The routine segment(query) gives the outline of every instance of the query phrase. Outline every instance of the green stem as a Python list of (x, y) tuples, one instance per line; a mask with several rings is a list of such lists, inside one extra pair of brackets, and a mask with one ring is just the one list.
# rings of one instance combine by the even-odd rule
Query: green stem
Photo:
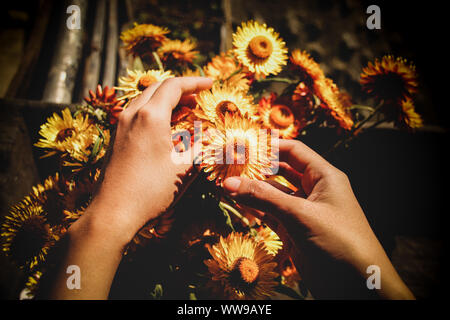
[[(326, 157), (328, 155), (337, 149), (340, 145), (349, 143), (349, 142), (353, 140), (355, 136), (354, 133), (358, 131), (362, 126), (373, 118), (384, 106), (384, 102), (382, 100), (379, 105), (375, 108), (369, 116), (362, 121), (355, 125), (349, 133), (349, 137), (340, 140), (335, 143), (332, 148), (329, 149), (325, 154)], [(378, 123), (377, 121), (376, 125), (377, 125), (385, 120), (383, 119), (384, 120)], [(367, 129), (374, 127), (372, 126)]]
[(374, 112), (374, 108), (369, 106), (359, 105), (352, 105), (350, 108), (350, 110), (358, 109), (365, 110), (372, 112)]
[(277, 82), (282, 82), (290, 84), (296, 83), (299, 81), (288, 79), (289, 78), (273, 77), (271, 78), (267, 78), (255, 80), (258, 82), (272, 82), (270, 81)]
[(160, 70), (160, 71), (164, 72), (164, 68), (162, 63), (158, 55), (154, 50), (152, 53), (152, 54), (156, 62), (157, 63)]
[(249, 223), (248, 219), (243, 216), (233, 207), (225, 202), (221, 201), (220, 201), (219, 205), (223, 208), (232, 213), (237, 217), (243, 221), (246, 225), (249, 225)]

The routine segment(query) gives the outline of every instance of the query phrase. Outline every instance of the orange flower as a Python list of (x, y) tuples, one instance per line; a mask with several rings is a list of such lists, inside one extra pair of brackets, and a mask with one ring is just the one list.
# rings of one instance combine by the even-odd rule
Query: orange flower
[(418, 91), (418, 85), (415, 67), (412, 63), (408, 63), (406, 59), (398, 58), (397, 59), (390, 55), (382, 57), (381, 61), (376, 59), (374, 63), (370, 62), (368, 64), (363, 70), (360, 81), (364, 91), (378, 100), (388, 100), (392, 101), (397, 100), (402, 100), (411, 96)]
[(168, 66), (174, 67), (180, 64), (184, 66), (191, 64), (198, 54), (198, 51), (194, 50), (196, 46), (195, 43), (188, 39), (183, 41), (179, 40), (168, 40), (162, 44), (162, 46), (158, 49), (158, 53), (163, 63)]
[(306, 51), (302, 51), (296, 48), (291, 54), (290, 60), (293, 65), (294, 69), (300, 72), (301, 81), (307, 82), (307, 85), (311, 85), (317, 80), (325, 78), (324, 74), (318, 63), (314, 61)]
[(146, 55), (150, 55), (155, 49), (159, 47), (167, 40), (166, 35), (170, 31), (166, 28), (164, 28), (150, 24), (139, 24), (135, 23), (133, 28), (125, 31), (121, 33), (120, 39), (124, 42), (126, 50), (134, 56), (138, 56), (142, 57)]
[(106, 86), (102, 89), (101, 85), (98, 85), (95, 93), (91, 90), (89, 90), (89, 97), (84, 98), (87, 103), (95, 109), (99, 108), (107, 113), (111, 125), (117, 123), (119, 114), (123, 110), (124, 100), (117, 100), (116, 96), (116, 92), (114, 88), (109, 88)]

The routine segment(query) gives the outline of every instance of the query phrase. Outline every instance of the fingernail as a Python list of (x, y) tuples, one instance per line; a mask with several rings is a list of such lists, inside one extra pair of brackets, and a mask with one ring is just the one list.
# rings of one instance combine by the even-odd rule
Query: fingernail
[(232, 178), (227, 178), (224, 182), (224, 188), (229, 192), (234, 192), (238, 191), (241, 181), (240, 179), (235, 177), (230, 177)]

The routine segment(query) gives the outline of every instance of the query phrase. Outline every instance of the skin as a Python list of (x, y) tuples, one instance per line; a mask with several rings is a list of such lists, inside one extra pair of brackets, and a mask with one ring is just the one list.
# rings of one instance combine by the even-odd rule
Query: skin
[[(171, 78), (161, 83), (153, 84), (120, 115), (116, 135), (103, 180), (94, 198), (82, 217), (71, 226), (66, 234), (64, 245), (64, 258), (60, 261), (38, 297), (54, 299), (107, 299), (112, 282), (126, 246), (145, 223), (165, 212), (182, 192), (191, 165), (173, 163), (171, 158), (172, 146), (170, 127), (171, 112), (181, 99), (189, 102), (197, 92), (212, 87), (212, 79), (198, 77)], [(253, 208), (255, 213), (275, 230), (282, 231), (283, 240), (289, 248), (297, 266), (314, 296), (318, 298), (356, 298), (376, 296), (392, 299), (414, 298), (399, 277), (371, 229), (352, 191), (347, 177), (302, 143), (282, 140), (280, 144), (281, 165), (282, 173), (294, 183), (301, 187), (297, 195), (289, 195), (264, 182), (235, 177), (225, 180), (224, 188), (232, 197)], [(365, 268), (372, 263), (381, 267), (381, 290), (367, 290)], [(69, 265), (78, 265), (81, 271), (81, 289), (69, 290), (66, 285), (67, 277), (66, 270)]]

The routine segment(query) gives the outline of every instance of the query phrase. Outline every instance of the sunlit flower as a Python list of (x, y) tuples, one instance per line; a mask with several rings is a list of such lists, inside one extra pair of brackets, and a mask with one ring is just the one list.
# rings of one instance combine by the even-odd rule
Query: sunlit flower
[(166, 28), (164, 28), (150, 24), (139, 24), (135, 23), (134, 27), (121, 33), (120, 38), (123, 42), (127, 51), (134, 56), (140, 56), (140, 57), (151, 54), (154, 51), (159, 47), (167, 40), (166, 35), (170, 31)]
[(199, 93), (196, 98), (198, 104), (201, 109), (201, 112), (194, 111), (199, 118), (207, 120), (214, 123), (224, 118), (224, 114), (229, 114), (241, 116), (247, 114), (250, 118), (254, 118), (257, 112), (257, 108), (253, 103), (253, 97), (239, 90), (238, 88), (224, 85), (214, 85), (211, 90), (205, 90)]
[(287, 105), (276, 102), (277, 95), (273, 94), (267, 98), (263, 97), (259, 102), (259, 110), (260, 118), (265, 128), (274, 129), (278, 129), (280, 138), (291, 139), (289, 138), (294, 138), (298, 135), (300, 127), (300, 121), (295, 117), (293, 112), (291, 108)]
[(295, 71), (299, 71), (300, 79), (305, 82), (310, 86), (317, 80), (321, 79), (325, 77), (323, 72), (319, 65), (306, 51), (302, 51), (296, 48), (291, 54), (290, 60), (293, 65)]
[(38, 139), (40, 140), (34, 145), (41, 148), (49, 149), (44, 156), (50, 156), (55, 154), (58, 152), (66, 152), (68, 147), (78, 138), (79, 134), (88, 129), (91, 125), (88, 116), (85, 116), (80, 113), (74, 118), (73, 118), (70, 110), (67, 108), (62, 111), (62, 118), (55, 112), (41, 127), (39, 133), (43, 138)]
[(418, 87), (417, 76), (415, 67), (412, 63), (408, 63), (406, 59), (398, 58), (397, 59), (390, 55), (383, 57), (381, 60), (377, 59), (373, 63), (369, 62), (367, 67), (363, 68), (360, 81), (364, 91), (378, 100), (402, 100), (411, 96), (418, 91)]
[(271, 174), (271, 161), (275, 159), (270, 141), (271, 139), (270, 134), (258, 124), (246, 117), (242, 117), (233, 116), (227, 113), (224, 120), (216, 123), (216, 129), (210, 129), (204, 133), (206, 137), (203, 140), (203, 157), (199, 167), (204, 169), (204, 172), (209, 173), (208, 180), (215, 180), (217, 184), (221, 184), (227, 177), (236, 176), (244, 176), (249, 178), (262, 180), (267, 175)]
[(264, 244), (265, 248), (269, 254), (275, 256), (278, 252), (278, 251), (282, 249), (283, 244), (279, 237), (278, 236), (273, 230), (268, 227), (267, 227), (262, 226), (258, 228), (256, 237), (256, 241), (260, 241)]
[(266, 299), (274, 294), (274, 288), (278, 283), (274, 280), (278, 275), (274, 270), (277, 264), (272, 261), (272, 257), (265, 249), (263, 243), (258, 242), (246, 235), (244, 236), (240, 233), (231, 233), (227, 238), (220, 238), (219, 242), (209, 249), (212, 259), (206, 260), (205, 262), (212, 276), (212, 283), (226, 298), (233, 299)]
[(407, 98), (407, 99), (401, 101), (399, 113), (398, 117), (395, 122), (397, 126), (402, 127), (413, 130), (419, 128), (423, 126), (423, 121), (420, 115), (416, 113), (414, 105), (411, 99)]
[(1, 235), (4, 241), (3, 246), (3, 251), (15, 261), (19, 266), (31, 269), (39, 263), (44, 261), (48, 250), (52, 244), (56, 237), (53, 233), (51, 228), (46, 219), (45, 213), (40, 205), (26, 198), (17, 204), (11, 207), (9, 214), (5, 218), (4, 222), (2, 226), (2, 231)]
[(104, 130), (96, 126), (92, 125), (84, 132), (78, 135), (76, 140), (72, 141), (71, 145), (68, 145), (66, 151), (69, 158), (65, 157), (62, 165), (76, 167), (72, 170), (82, 169), (87, 164), (94, 164), (104, 157), (105, 154), (110, 141), (110, 131), (106, 129)]
[(136, 97), (140, 95), (143, 91), (153, 83), (157, 82), (161, 82), (174, 76), (170, 71), (152, 70), (145, 71), (135, 70), (127, 70), (128, 76), (120, 77), (119, 82), (120, 86), (115, 88), (124, 92), (124, 94), (117, 99), (120, 100), (126, 99), (131, 100)]
[(29, 276), (25, 284), (25, 289), (26, 299), (33, 299), (37, 291), (40, 279), (42, 276), (42, 272), (40, 271), (36, 271)]
[(331, 117), (340, 127), (346, 130), (350, 130), (353, 125), (353, 119), (352, 119), (347, 106), (343, 105), (343, 101), (341, 96), (339, 90), (332, 80), (328, 78), (324, 78), (314, 82), (314, 91), (317, 96), (321, 101), (321, 106)]
[(95, 109), (100, 109), (104, 111), (108, 116), (108, 120), (111, 125), (117, 123), (118, 117), (123, 108), (125, 101), (117, 99), (116, 94), (117, 94), (114, 88), (109, 88), (106, 85), (103, 89), (100, 84), (98, 85), (96, 91), (89, 90), (89, 97), (84, 98), (87, 103)]
[(274, 31), (273, 28), (269, 28), (264, 24), (260, 24), (257, 22), (250, 21), (241, 25), (233, 35), (233, 39), (234, 51), (237, 59), (246, 67), (258, 77), (272, 74), (276, 75), (281, 71), (282, 66), (286, 64), (287, 56), (287, 49), (284, 42), (279, 38), (279, 34)]
[(198, 51), (195, 51), (196, 44), (190, 40), (187, 39), (183, 41), (179, 40), (168, 40), (158, 49), (158, 53), (162, 61), (165, 65), (173, 67), (179, 65), (186, 66), (193, 63), (194, 59), (198, 56)]
[(208, 63), (205, 68), (205, 75), (210, 78), (221, 82), (230, 87), (236, 88), (243, 91), (247, 91), (249, 88), (249, 81), (246, 76), (242, 69), (232, 56), (228, 53), (221, 53), (221, 54), (212, 58), (211, 62)]

